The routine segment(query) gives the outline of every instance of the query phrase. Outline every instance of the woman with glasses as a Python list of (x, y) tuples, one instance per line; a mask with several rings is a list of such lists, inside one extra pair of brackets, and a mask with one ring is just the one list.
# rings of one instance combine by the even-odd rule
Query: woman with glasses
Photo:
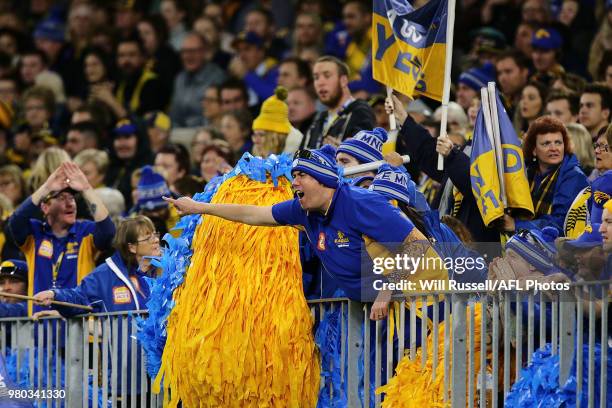
[(593, 146), (595, 157), (595, 168), (598, 176), (609, 170), (612, 170), (612, 125), (609, 125), (605, 131), (600, 132)]
[(504, 216), (504, 230), (510, 232), (526, 229), (530, 230), (539, 229), (549, 226), (555, 227), (559, 232), (563, 231), (564, 220), (575, 197), (588, 185), (587, 178), (580, 168), (578, 160), (573, 153), (567, 130), (561, 121), (550, 116), (545, 116), (535, 120), (529, 127), (523, 143), (523, 154), (525, 159), (529, 184), (535, 212), (534, 220), (518, 220), (509, 215)]
[[(118, 226), (114, 244), (116, 252), (84, 279), (79, 286), (71, 289), (59, 289), (47, 290), (37, 293), (35, 297), (41, 304), (49, 306), (53, 300), (93, 306), (95, 312), (109, 312), (139, 310), (144, 309), (150, 294), (148, 285), (145, 281), (145, 277), (155, 277), (156, 271), (150, 261), (151, 257), (156, 257), (161, 255), (159, 234), (157, 233), (151, 220), (145, 216), (140, 215), (127, 219)], [(81, 313), (83, 310), (54, 306), (63, 316), (70, 316)]]

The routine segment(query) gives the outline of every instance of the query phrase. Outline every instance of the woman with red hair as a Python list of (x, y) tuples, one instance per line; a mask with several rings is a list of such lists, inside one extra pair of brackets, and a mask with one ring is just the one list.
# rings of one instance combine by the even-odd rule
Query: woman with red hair
[(523, 154), (526, 162), (527, 174), (534, 206), (535, 216), (533, 220), (516, 220), (509, 215), (505, 215), (504, 224), (505, 230), (513, 232), (522, 229), (541, 229), (545, 226), (555, 226), (562, 235), (565, 216), (574, 199), (579, 192), (588, 185), (587, 178), (580, 168), (578, 160), (572, 152), (572, 148), (567, 131), (562, 122), (550, 116), (545, 116), (537, 119), (530, 125), (523, 142)]

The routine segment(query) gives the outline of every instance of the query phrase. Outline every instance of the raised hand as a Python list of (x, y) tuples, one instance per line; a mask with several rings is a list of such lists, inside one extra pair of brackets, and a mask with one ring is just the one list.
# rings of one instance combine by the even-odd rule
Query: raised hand
[(62, 164), (66, 177), (66, 182), (71, 189), (81, 192), (92, 188), (86, 177), (79, 167), (79, 166), (72, 162), (67, 162)]
[(392, 94), (391, 98), (387, 97), (385, 101), (385, 110), (388, 115), (394, 114), (396, 118), (398, 125), (403, 124), (406, 119), (408, 115), (407, 112), (402, 103), (397, 96), (393, 95)]
[(60, 166), (51, 174), (47, 180), (44, 185), (48, 191), (47, 192), (59, 191), (64, 189), (68, 187), (68, 185), (66, 181), (67, 179), (64, 168)]

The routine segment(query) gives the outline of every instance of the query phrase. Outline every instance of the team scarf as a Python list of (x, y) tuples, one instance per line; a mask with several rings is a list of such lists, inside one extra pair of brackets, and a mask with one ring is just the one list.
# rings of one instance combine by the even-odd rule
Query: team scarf
[(537, 165), (529, 166), (528, 173), (528, 178), (530, 181), (530, 188), (535, 210), (535, 219), (543, 215), (547, 215), (551, 213), (553, 199), (554, 197), (555, 186), (557, 181), (560, 169), (560, 165), (553, 171), (551, 171), (542, 179), (538, 185), (536, 185), (535, 181), (537, 174)]

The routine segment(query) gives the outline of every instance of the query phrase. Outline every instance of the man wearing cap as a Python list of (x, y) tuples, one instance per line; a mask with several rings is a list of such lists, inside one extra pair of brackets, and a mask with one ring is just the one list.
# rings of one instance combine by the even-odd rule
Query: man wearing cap
[(230, 63), (230, 71), (236, 76), (242, 78), (248, 87), (251, 94), (252, 101), (251, 105), (262, 103), (264, 100), (273, 95), (278, 79), (278, 65), (275, 59), (266, 56), (264, 39), (254, 32), (249, 31), (239, 34), (233, 43), (234, 47), (237, 52), (237, 58)]
[[(6, 260), (0, 264), (0, 291), (8, 294), (23, 295), (27, 294), (28, 273), (27, 264), (19, 260)], [(0, 299), (0, 317), (20, 317), (27, 316), (27, 303), (19, 299), (2, 296)]]
[(473, 68), (466, 71), (461, 74), (458, 81), (456, 100), (466, 113), (473, 99), (476, 98), (480, 98), (480, 89), (483, 87), (487, 87), (487, 83), (491, 81), (495, 81), (495, 69), (492, 63), (487, 63), (481, 67)]
[[(71, 288), (75, 286), (94, 269), (97, 252), (110, 248), (115, 230), (106, 208), (78, 166), (71, 162), (66, 162), (53, 172), (42, 186), (20, 205), (9, 219), (8, 224), (16, 243), (25, 255), (28, 266), (28, 296), (53, 287)], [(77, 220), (77, 211), (75, 197), (77, 193), (81, 194), (90, 207), (94, 221)], [(28, 304), (28, 315), (42, 308)], [(45, 221), (38, 220), (39, 206)]]
[(153, 153), (157, 153), (160, 149), (168, 143), (170, 136), (170, 131), (172, 124), (168, 115), (161, 111), (154, 111), (156, 112), (151, 112), (144, 116), (147, 124), (147, 131), (150, 148)]
[[(186, 197), (165, 199), (175, 205), (180, 214), (208, 214), (251, 225), (268, 226), (293, 225), (306, 233), (309, 241), (327, 271), (349, 298), (357, 300), (372, 299), (376, 293), (374, 281), (386, 277), (374, 274), (372, 255), (374, 251), (391, 257), (397, 252), (412, 255), (416, 249), (420, 257), (429, 246), (423, 234), (416, 229), (411, 221), (405, 217), (382, 196), (364, 189), (353, 187), (341, 182), (335, 162), (335, 149), (328, 145), (318, 150), (303, 150), (296, 153), (292, 168), (293, 184), (297, 198), (266, 207), (262, 206), (200, 203)], [(386, 316), (390, 293), (379, 291), (372, 311), (371, 318), (380, 319)], [(433, 279), (446, 279), (446, 272), (442, 275), (435, 271), (417, 269), (410, 270), (408, 280)], [(362, 260), (361, 248), (368, 247), (368, 256)], [(401, 271), (403, 277), (408, 270)]]
[(531, 60), (536, 71), (532, 77), (532, 79), (539, 81), (547, 85), (551, 84), (553, 80), (560, 76), (565, 71), (559, 63), (562, 44), (562, 38), (559, 32), (553, 28), (539, 28), (533, 35), (531, 44), (532, 48)]

